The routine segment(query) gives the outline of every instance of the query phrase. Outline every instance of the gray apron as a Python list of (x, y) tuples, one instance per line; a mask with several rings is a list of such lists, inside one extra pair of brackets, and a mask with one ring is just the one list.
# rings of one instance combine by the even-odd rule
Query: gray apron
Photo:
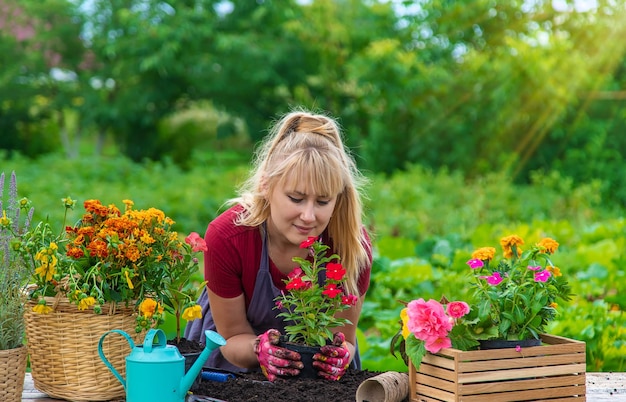
[[(264, 231), (261, 260), (251, 301), (246, 314), (248, 320), (256, 335), (260, 335), (270, 329), (274, 328), (284, 333), (285, 322), (275, 316), (279, 313), (275, 309), (275, 298), (280, 296), (280, 290), (274, 285), (269, 268), (269, 256), (266, 244), (266, 231)], [(205, 344), (205, 330), (216, 330), (210, 309), (207, 291), (205, 286), (197, 302), (202, 308), (202, 319), (192, 321), (187, 323), (184, 334), (185, 338), (189, 340), (195, 340)], [(237, 372), (247, 372), (248, 370), (234, 365), (227, 361), (222, 354), (219, 347), (212, 352), (204, 366)], [(351, 368), (360, 369), (361, 365), (358, 345), (355, 345), (355, 355), (351, 364)], [(320, 277), (321, 283), (326, 279)]]

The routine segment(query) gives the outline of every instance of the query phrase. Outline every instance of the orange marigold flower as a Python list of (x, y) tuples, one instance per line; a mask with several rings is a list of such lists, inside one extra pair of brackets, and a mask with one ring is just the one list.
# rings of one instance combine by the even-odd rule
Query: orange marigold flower
[(87, 246), (90, 256), (94, 257), (105, 258), (108, 256), (107, 245), (105, 241), (99, 239), (95, 239), (90, 243)]
[(141, 255), (137, 246), (133, 245), (129, 246), (125, 253), (125, 257), (129, 259), (130, 261), (135, 262), (139, 259)]
[(537, 245), (541, 248), (545, 250), (545, 252), (549, 254), (553, 254), (558, 248), (560, 244), (553, 239), (551, 238), (542, 238)]
[(501, 238), (500, 243), (503, 249), (503, 253), (505, 258), (509, 258), (513, 257), (513, 247), (515, 247), (516, 253), (516, 257), (521, 255), (521, 250), (520, 246), (524, 244), (524, 242), (522, 238), (516, 235), (509, 235)]
[(472, 259), (477, 259), (485, 261), (486, 260), (491, 260), (494, 258), (495, 254), (496, 251), (494, 247), (483, 247), (474, 251), (471, 256)]

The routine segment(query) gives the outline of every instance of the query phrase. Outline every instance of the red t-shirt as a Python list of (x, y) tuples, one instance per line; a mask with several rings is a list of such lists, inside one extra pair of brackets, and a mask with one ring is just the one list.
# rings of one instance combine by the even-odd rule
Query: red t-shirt
[[(257, 274), (259, 269), (262, 250), (262, 240), (259, 228), (235, 225), (234, 221), (242, 207), (237, 205), (228, 209), (209, 224), (204, 237), (208, 248), (204, 260), (205, 278), (211, 291), (221, 297), (232, 298), (244, 294), (246, 307), (248, 307), (254, 290)], [(369, 286), (372, 257), (370, 253), (369, 265), (361, 272), (358, 282), (358, 290), (361, 295), (365, 294)], [(284, 281), (288, 277), (280, 272), (270, 260), (270, 271), (274, 284), (280, 289), (285, 289)], [(369, 238), (365, 232), (368, 243)]]

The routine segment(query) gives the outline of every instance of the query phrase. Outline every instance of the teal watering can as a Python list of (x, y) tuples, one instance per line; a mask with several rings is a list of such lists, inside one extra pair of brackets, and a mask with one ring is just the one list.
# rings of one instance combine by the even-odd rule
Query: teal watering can
[[(98, 347), (99, 356), (107, 367), (123, 385), (126, 390), (126, 402), (184, 402), (186, 395), (212, 351), (216, 348), (226, 344), (225, 338), (213, 331), (205, 330), (206, 339), (205, 348), (196, 361), (185, 375), (185, 359), (180, 353), (177, 347), (171, 345), (167, 345), (165, 333), (159, 329), (150, 329), (146, 335), (142, 346), (135, 347), (132, 339), (126, 332), (119, 330), (109, 330), (101, 336)], [(104, 338), (111, 333), (116, 333), (125, 337), (131, 348), (131, 354), (125, 357), (126, 365), (126, 381), (106, 358), (102, 349)]]

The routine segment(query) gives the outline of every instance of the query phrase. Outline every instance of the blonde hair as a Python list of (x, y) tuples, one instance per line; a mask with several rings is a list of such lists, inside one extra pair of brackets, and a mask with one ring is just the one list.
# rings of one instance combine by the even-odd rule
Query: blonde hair
[(360, 191), (366, 180), (359, 171), (352, 157), (344, 145), (338, 123), (328, 116), (312, 113), (302, 109), (298, 109), (287, 114), (277, 121), (257, 150), (253, 163), (254, 168), (249, 177), (239, 189), (239, 197), (229, 201), (243, 205), (244, 209), (237, 219), (236, 224), (247, 226), (258, 226), (267, 220), (270, 213), (269, 204), (265, 195), (270, 193), (278, 186), (287, 184), (308, 182), (307, 185), (317, 194), (328, 196), (337, 195), (337, 201), (327, 229), (334, 250), (341, 258), (341, 262), (347, 273), (344, 285), (347, 291), (353, 294), (358, 294), (357, 283), (361, 269), (369, 264), (369, 243), (365, 241), (362, 220), (362, 203)]

